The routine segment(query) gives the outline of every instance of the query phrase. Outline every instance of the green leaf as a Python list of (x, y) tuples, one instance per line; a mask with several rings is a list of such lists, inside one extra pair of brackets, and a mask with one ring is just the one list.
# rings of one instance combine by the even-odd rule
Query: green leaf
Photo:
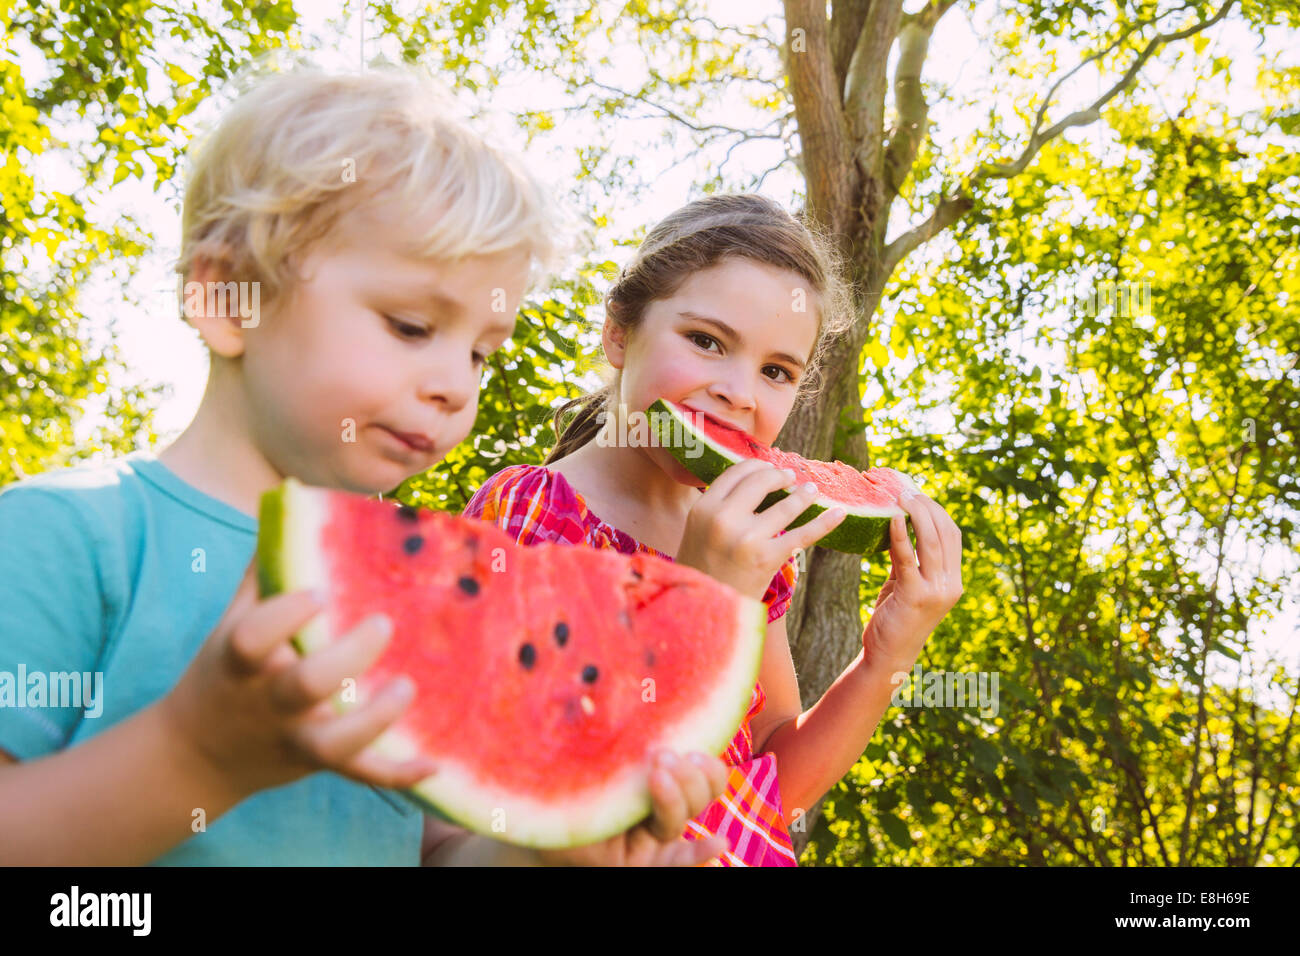
[(1039, 808), (1033, 791), (1023, 783), (1017, 782), (1011, 786), (1012, 797), (1019, 808), (1025, 813), (1031, 815), (1037, 815)]
[(1230, 647), (1222, 641), (1217, 641), (1212, 646), (1213, 650), (1226, 656), (1236, 661), (1241, 661), (1241, 653)]
[(907, 849), (914, 845), (913, 839), (905, 822), (893, 814), (882, 814), (877, 820), (891, 842), (900, 848)]
[(166, 73), (171, 80), (181, 86), (185, 86), (196, 82), (196, 78), (189, 74), (185, 70), (173, 63), (169, 63), (166, 68)]
[(993, 774), (1000, 761), (1000, 756), (996, 748), (980, 737), (972, 737), (970, 744), (970, 748), (972, 759), (976, 767), (987, 774)]

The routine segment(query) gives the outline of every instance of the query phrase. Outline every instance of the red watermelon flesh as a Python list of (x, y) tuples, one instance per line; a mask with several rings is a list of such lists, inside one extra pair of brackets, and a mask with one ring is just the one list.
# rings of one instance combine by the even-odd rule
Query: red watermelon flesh
[(818, 485), (819, 491), (843, 505), (892, 505), (904, 490), (917, 491), (915, 485), (902, 473), (887, 467), (878, 467), (862, 472), (841, 461), (827, 462), (807, 459), (796, 454), (779, 450), (756, 440), (746, 432), (730, 426), (707, 414), (694, 412), (682, 406), (676, 406), (682, 414), (695, 416), (710, 440), (744, 458), (758, 458), (795, 473), (795, 483), (811, 482)]
[[(649, 424), (658, 444), (664, 446), (696, 477), (707, 483), (714, 481), (723, 471), (745, 458), (757, 458), (794, 472), (796, 483), (812, 482), (818, 491), (811, 505), (791, 524), (791, 528), (806, 523), (828, 508), (843, 507), (847, 517), (817, 544), (854, 554), (886, 549), (889, 544), (889, 524), (894, 515), (906, 515), (897, 500), (904, 491), (920, 491), (908, 475), (889, 467), (875, 467), (861, 472), (844, 463), (811, 460), (769, 446), (707, 414), (660, 398), (649, 407)], [(786, 496), (786, 491), (775, 492), (763, 501), (760, 511)]]
[(764, 607), (690, 568), (648, 555), (628, 555), (563, 545), (522, 546), (489, 523), (288, 483), (264, 499), (260, 544), (265, 593), (322, 585), (329, 594), (328, 610), (298, 637), (304, 654), (346, 632), (371, 613), (384, 612), (394, 623), (394, 635), (380, 659), (357, 681), (357, 697), (362, 701), (397, 674), (409, 676), (418, 688), (417, 700), (383, 738), (382, 747), (395, 755), (426, 754), (439, 762), (440, 771), (417, 786), (411, 796), (448, 818), (496, 838), (531, 846), (572, 846), (602, 840), (634, 824), (649, 812), (648, 773), (654, 749), (723, 753), (740, 722), (757, 678), (766, 619)]

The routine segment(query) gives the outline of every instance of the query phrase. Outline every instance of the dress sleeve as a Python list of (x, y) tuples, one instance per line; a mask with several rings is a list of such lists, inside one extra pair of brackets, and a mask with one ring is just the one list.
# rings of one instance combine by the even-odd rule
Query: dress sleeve
[(781, 567), (772, 580), (762, 600), (768, 607), (768, 622), (775, 621), (786, 613), (792, 600), (797, 577), (797, 558), (793, 555)]
[(522, 544), (531, 545), (539, 542), (562, 541), (579, 544), (586, 536), (577, 501), (564, 483), (556, 480), (556, 474), (543, 467), (530, 465), (509, 466), (493, 475), (472, 497), (463, 511), (463, 515), (491, 522)]

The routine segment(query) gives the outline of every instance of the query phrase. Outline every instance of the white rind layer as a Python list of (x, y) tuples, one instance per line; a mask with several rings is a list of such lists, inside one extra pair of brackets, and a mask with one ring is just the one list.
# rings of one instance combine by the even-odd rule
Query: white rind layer
[[(320, 543), (320, 532), (328, 517), (326, 492), (308, 488), (292, 478), (285, 481), (283, 505), (283, 530), (280, 572), (287, 591), (328, 587), (329, 577)], [(330, 642), (330, 630), (327, 611), (312, 619), (297, 635), (303, 653), (309, 653)]]

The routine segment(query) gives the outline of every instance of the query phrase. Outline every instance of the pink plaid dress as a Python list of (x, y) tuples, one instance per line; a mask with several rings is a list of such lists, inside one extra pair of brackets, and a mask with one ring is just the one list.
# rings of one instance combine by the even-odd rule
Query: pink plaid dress
[[(730, 769), (727, 784), (719, 799), (688, 823), (684, 836), (695, 841), (715, 832), (724, 838), (728, 847), (712, 865), (733, 866), (793, 866), (798, 865), (782, 815), (775, 754), (753, 755), (750, 722), (764, 707), (765, 695), (760, 684), (756, 684), (750, 706), (722, 759)], [(671, 560), (668, 556), (641, 543), (591, 514), (584, 501), (561, 474), (541, 466), (519, 465), (508, 467), (492, 476), (467, 504), (464, 514), (495, 523), (523, 544), (558, 541), (618, 550), (623, 553), (647, 552)], [(763, 598), (771, 622), (785, 613), (791, 601), (795, 579), (794, 559), (782, 566)]]

